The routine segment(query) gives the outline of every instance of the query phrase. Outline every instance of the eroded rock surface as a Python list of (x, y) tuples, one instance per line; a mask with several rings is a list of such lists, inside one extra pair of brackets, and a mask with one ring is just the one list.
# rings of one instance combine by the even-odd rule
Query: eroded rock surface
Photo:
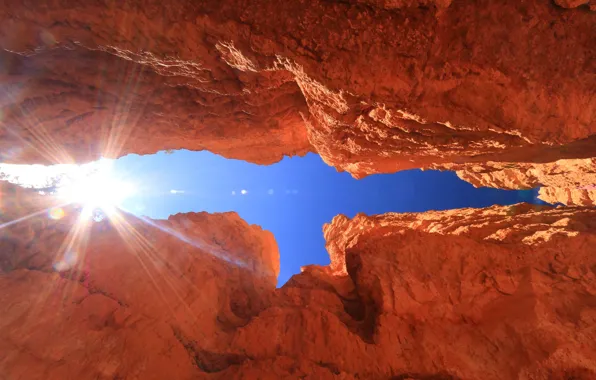
[(566, 205), (583, 206), (596, 206), (596, 159), (591, 157), (586, 159), (562, 159), (551, 163), (489, 162), (478, 164), (448, 164), (437, 166), (443, 169), (454, 170), (460, 178), (478, 187), (491, 187), (505, 189), (529, 189), (540, 187), (539, 198), (551, 204), (561, 203)]
[(45, 212), (51, 197), (31, 194), (8, 185), (2, 185), (2, 223), (10, 222), (40, 210), (38, 215), (3, 228), (0, 252), (0, 374), (7, 379), (176, 379), (194, 379), (198, 375), (220, 371), (236, 360), (243, 361), (247, 358), (227, 354), (232, 331), (245, 324), (265, 306), (274, 290), (279, 269), (279, 255), (273, 235), (257, 226), (250, 226), (234, 213), (215, 214), (197, 213), (173, 215), (167, 220), (154, 221), (123, 215), (97, 223), (86, 218), (87, 224), (79, 221), (80, 211), (71, 206), (63, 207), (64, 217), (58, 221), (48, 217), (62, 215), (55, 209)]
[[(513, 1), (387, 0), (324, 1), (134, 1), (121, 4), (98, 1), (4, 1), (0, 10), (0, 160), (15, 163), (66, 163), (169, 149), (205, 150), (266, 165), (287, 156), (318, 152), (326, 162), (357, 177), (412, 168), (448, 168), (475, 185), (508, 188), (544, 187), (540, 194), (545, 201), (579, 205), (594, 205), (594, 154), (596, 146), (596, 22), (593, 1), (547, 0)], [(275, 286), (280, 263), (273, 235), (241, 220), (236, 214), (180, 214), (159, 222), (118, 213), (97, 223), (81, 217), (82, 210), (70, 205), (57, 209), (52, 199), (2, 183), (0, 259), (0, 372), (6, 379), (285, 379), (594, 379), (596, 350), (596, 209), (554, 208), (525, 205), (353, 218), (338, 216), (324, 231), (331, 260), (330, 266), (309, 266), (278, 290)]]
[[(323, 379), (587, 379), (596, 378), (596, 287), (596, 256), (592, 255), (596, 240), (596, 209), (557, 208), (521, 205), (412, 214), (359, 215), (352, 220), (340, 215), (323, 228), (332, 263), (329, 267), (309, 266), (278, 290), (274, 286), (279, 264), (277, 249), (271, 234), (240, 220), (236, 214), (178, 214), (165, 221), (142, 220), (124, 215), (88, 225), (81, 223), (79, 211), (65, 206), (63, 219), (49, 219), (46, 212), (3, 228), (0, 282), (0, 371), (7, 379), (115, 379), (256, 379), (302, 378)], [(48, 206), (49, 199), (5, 185), (2, 190), (3, 223)]]
[[(545, 149), (573, 143), (596, 134), (596, 14), (589, 10), (594, 1), (459, 1), (441, 0), (283, 1), (130, 1), (121, 6), (101, 1), (26, 2), (6, 0), (0, 10), (1, 152), (3, 161), (27, 163), (77, 161), (135, 153), (145, 154), (164, 149), (207, 149), (218, 154), (264, 164), (279, 161), (283, 156), (318, 152), (326, 162), (357, 177), (437, 164), (492, 161), (509, 162), (520, 152), (534, 152), (528, 162), (541, 161)], [(595, 142), (571, 158), (593, 157)], [(561, 152), (552, 156), (550, 162), (563, 157)]]

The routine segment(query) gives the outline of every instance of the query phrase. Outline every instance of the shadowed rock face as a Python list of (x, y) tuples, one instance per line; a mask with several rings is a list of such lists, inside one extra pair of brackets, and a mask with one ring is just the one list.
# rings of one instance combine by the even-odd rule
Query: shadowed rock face
[(267, 164), (280, 160), (283, 155), (305, 154), (310, 148), (299, 115), (294, 111), (306, 108), (295, 83), (277, 77), (263, 83), (268, 89), (259, 95), (243, 91), (233, 79), (225, 79), (218, 89), (218, 81), (203, 91), (193, 88), (203, 82), (205, 71), (188, 63), (189, 67), (176, 68), (178, 64), (172, 62), (173, 70), (196, 70), (196, 77), (178, 77), (175, 73), (163, 72), (161, 76), (148, 66), (124, 59), (100, 50), (91, 50), (75, 45), (69, 48), (56, 47), (28, 57), (6, 52), (0, 54), (0, 75), (2, 79), (2, 157), (4, 161), (21, 163), (42, 162), (79, 162), (97, 159), (102, 154), (107, 157), (118, 157), (128, 153), (151, 154), (163, 149), (188, 148), (198, 150), (209, 149), (230, 158), (241, 158), (262, 164)]
[(100, 155), (116, 157), (129, 153), (150, 154), (162, 149), (206, 149), (225, 156), (263, 164), (275, 163), (285, 155), (301, 155), (314, 150), (329, 164), (358, 176), (434, 165), (472, 162), (481, 166), (488, 161), (528, 163), (592, 157), (596, 144), (590, 139), (569, 157), (564, 148), (596, 133), (596, 25), (593, 1), (535, 0), (522, 2), (502, 1), (284, 1), (163, 1), (134, 1), (120, 7), (108, 2), (36, 2), (35, 7), (19, 1), (8, 1), (0, 12), (1, 141), (2, 160), (20, 163), (93, 160)]
[[(65, 207), (65, 218), (49, 220), (44, 213), (3, 229), (0, 283), (0, 370), (7, 378), (48, 379), (80, 378), (207, 379), (268, 379), (291, 378), (342, 379), (370, 378), (389, 379), (591, 379), (595, 377), (596, 333), (593, 326), (596, 315), (596, 263), (592, 248), (596, 242), (596, 211), (592, 209), (542, 207), (522, 205), (411, 214), (359, 215), (352, 220), (340, 215), (323, 229), (331, 259), (330, 267), (308, 266), (280, 289), (274, 289), (279, 260), (272, 235), (239, 219), (236, 214), (178, 214), (165, 221), (144, 221), (125, 215), (84, 227), (75, 208)], [(3, 187), (3, 222), (48, 206), (51, 200), (7, 185)]]

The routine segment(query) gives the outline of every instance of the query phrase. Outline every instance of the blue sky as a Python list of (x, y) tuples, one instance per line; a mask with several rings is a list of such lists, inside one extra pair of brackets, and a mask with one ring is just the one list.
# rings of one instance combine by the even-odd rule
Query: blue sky
[(280, 249), (281, 268), (278, 285), (285, 283), (291, 275), (299, 272), (300, 266), (308, 264), (328, 264), (329, 260), (324, 245), (322, 226), (339, 213), (352, 217), (358, 213), (377, 214), (388, 212), (414, 212), (469, 207), (484, 207), (496, 204), (511, 204), (521, 202), (537, 203), (536, 191), (509, 191), (484, 188), (476, 189), (450, 172), (410, 170), (389, 175), (376, 175), (357, 180), (328, 166), (316, 155), (310, 154), (305, 157), (286, 158), (279, 163), (266, 167), (235, 160), (229, 160), (207, 152), (176, 151), (171, 154), (160, 153), (147, 156), (130, 155), (116, 160), (114, 168), (116, 176), (132, 179), (139, 190), (138, 195), (126, 201), (123, 206), (134, 213), (160, 219), (179, 212), (214, 212), (235, 211), (249, 223), (259, 225), (274, 233)]

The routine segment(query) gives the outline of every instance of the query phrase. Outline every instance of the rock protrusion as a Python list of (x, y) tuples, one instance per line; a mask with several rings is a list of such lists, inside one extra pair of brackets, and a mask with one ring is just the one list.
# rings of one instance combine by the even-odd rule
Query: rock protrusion
[[(44, 379), (87, 378), (271, 379), (284, 378), (352, 379), (362, 378), (529, 379), (592, 379), (596, 374), (592, 358), (596, 355), (596, 334), (592, 327), (596, 312), (596, 261), (591, 249), (596, 243), (596, 209), (537, 206), (520, 204), (512, 206), (370, 216), (360, 214), (351, 220), (341, 214), (323, 228), (331, 260), (330, 266), (308, 266), (277, 290), (274, 282), (279, 269), (277, 248), (270, 233), (245, 223), (234, 213), (215, 214), (195, 213), (174, 215), (166, 221), (143, 219), (123, 214), (89, 226), (81, 221), (77, 209), (66, 206), (62, 219), (51, 218), (44, 212), (2, 228), (8, 243), (3, 245), (0, 302), (0, 371), (10, 378)], [(2, 185), (3, 223), (46, 207), (52, 198), (8, 185)]]

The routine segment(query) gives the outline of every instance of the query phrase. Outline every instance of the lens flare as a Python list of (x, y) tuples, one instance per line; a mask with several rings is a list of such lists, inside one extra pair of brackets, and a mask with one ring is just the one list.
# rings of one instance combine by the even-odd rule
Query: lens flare
[(61, 260), (55, 263), (54, 263), (53, 267), (55, 271), (62, 272), (70, 270), (76, 263), (78, 260), (78, 256), (76, 252), (67, 252)]
[(95, 209), (97, 210), (93, 210), (93, 212), (92, 217), (94, 221), (99, 223), (100, 222), (104, 220), (106, 216), (100, 209)]
[(54, 207), (48, 211), (48, 215), (50, 219), (57, 220), (58, 220), (62, 219), (65, 215), (65, 211), (60, 207)]

